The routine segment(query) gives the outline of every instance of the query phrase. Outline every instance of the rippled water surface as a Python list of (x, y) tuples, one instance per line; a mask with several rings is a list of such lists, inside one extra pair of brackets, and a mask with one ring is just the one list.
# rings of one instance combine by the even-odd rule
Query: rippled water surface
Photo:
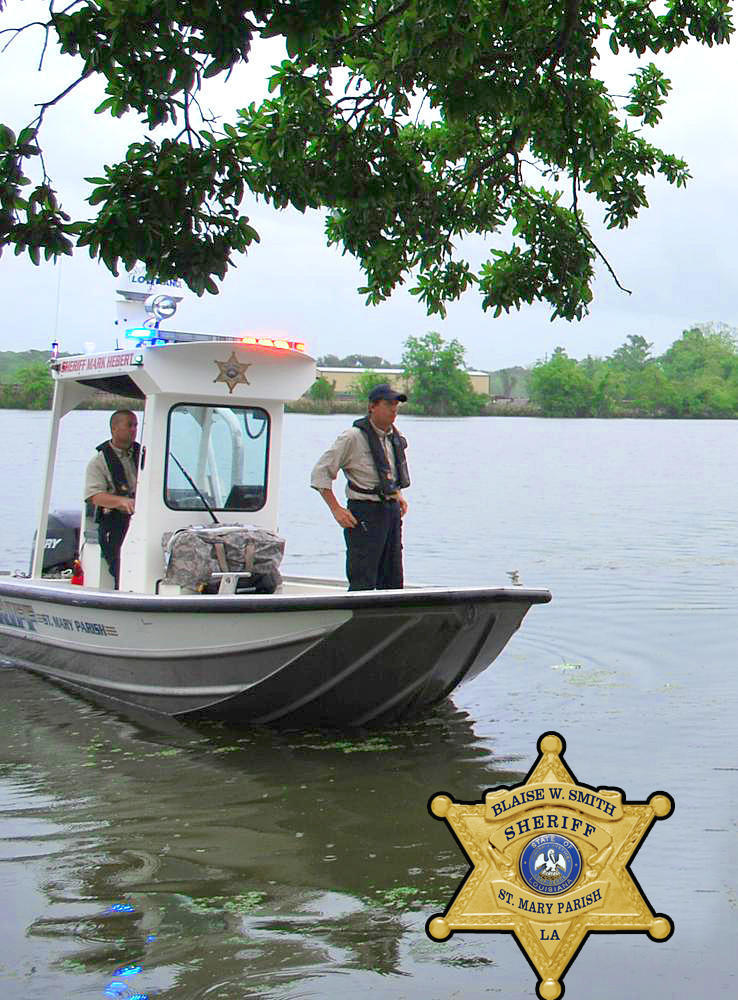
[[(150, 724), (117, 716), (10, 667), (0, 671), (0, 988), (7, 999), (132, 997), (168, 1000), (308, 1000), (369, 994), (390, 1000), (533, 996), (535, 976), (507, 935), (457, 935), (443, 945), (424, 936), (425, 919), (446, 905), (467, 867), (445, 826), (429, 817), (425, 803), (435, 791), (475, 800), (486, 787), (521, 780), (533, 762), (538, 735), (555, 728), (567, 739), (566, 762), (579, 779), (593, 785), (618, 785), (638, 801), (663, 788), (677, 801), (674, 816), (654, 827), (632, 867), (655, 909), (671, 915), (677, 930), (667, 943), (655, 944), (645, 935), (594, 935), (566, 976), (566, 998), (734, 996), (738, 923), (737, 743), (738, 477), (732, 455), (734, 422), (564, 421), (521, 419), (404, 420), (413, 479), (405, 537), (407, 578), (434, 583), (545, 586), (555, 595), (551, 605), (533, 608), (497, 663), (424, 723), (365, 734), (257, 731)], [(287, 416), (281, 532), (287, 539), (286, 569), (340, 576), (343, 557), (341, 535), (319, 497), (306, 487), (311, 463), (348, 422), (345, 417)], [(0, 411), (4, 513), (0, 526), (0, 568), (26, 568), (37, 510), (48, 415)], [(106, 434), (106, 414), (74, 413), (65, 418), (54, 507), (76, 506), (88, 453)]]

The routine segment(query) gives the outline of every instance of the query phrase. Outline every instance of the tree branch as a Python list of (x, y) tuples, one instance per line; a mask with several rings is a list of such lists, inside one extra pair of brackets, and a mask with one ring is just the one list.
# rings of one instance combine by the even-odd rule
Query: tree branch
[(605, 265), (617, 287), (629, 295), (633, 292), (621, 284), (614, 270), (603, 253), (582, 224), (578, 204), (578, 191), (580, 184), (576, 139), (571, 120), (571, 102), (568, 88), (564, 86), (562, 94), (567, 111), (565, 123), (571, 154), (572, 200), (572, 208), (578, 229), (583, 239), (595, 252)]
[(40, 27), (47, 31), (49, 27), (49, 23), (37, 21), (29, 22), (19, 27), (0, 29), (0, 36), (7, 34), (11, 34), (12, 36), (3, 46), (1, 51), (4, 52), (15, 39), (25, 30), (32, 27)]
[(384, 15), (368, 24), (359, 26), (347, 35), (333, 40), (329, 43), (329, 47), (336, 55), (346, 45), (355, 40), (382, 27), (387, 22), (399, 16), (403, 13), (410, 7), (414, 0), (404, 0), (396, 6), (392, 8)]
[(53, 99), (49, 101), (34, 105), (40, 108), (39, 115), (31, 122), (31, 127), (39, 128), (47, 110), (58, 103), (71, 92), (81, 83), (91, 75), (91, 70), (86, 70), (78, 78), (69, 85)]
[(632, 291), (621, 284), (614, 270), (605, 256), (591, 236), (584, 228), (582, 224), (578, 207), (578, 196), (577, 192), (579, 180), (577, 164), (573, 164), (572, 178), (573, 210), (579, 232), (584, 240), (595, 252), (605, 265), (617, 287), (622, 291), (630, 295)]

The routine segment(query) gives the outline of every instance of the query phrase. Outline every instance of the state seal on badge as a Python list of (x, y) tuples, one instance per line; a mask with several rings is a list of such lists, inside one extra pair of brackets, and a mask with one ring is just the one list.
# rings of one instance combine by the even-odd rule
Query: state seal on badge
[(538, 977), (536, 991), (541, 1000), (557, 1000), (564, 992), (563, 978), (591, 931), (646, 932), (655, 941), (667, 940), (674, 930), (670, 917), (655, 912), (629, 866), (654, 822), (670, 815), (675, 804), (667, 792), (654, 792), (646, 802), (629, 802), (619, 787), (592, 787), (579, 782), (563, 761), (564, 739), (552, 731), (538, 740), (539, 757), (522, 784), (488, 790), (479, 802), (456, 802), (448, 793), (438, 793), (429, 800), (430, 815), (445, 822), (472, 866), (444, 913), (431, 916), (425, 925), (429, 938), (440, 942), (463, 930), (511, 933)]
[(525, 883), (533, 890), (548, 895), (564, 893), (576, 883), (582, 868), (581, 854), (575, 844), (569, 839), (557, 834), (544, 834), (529, 841), (521, 853), (519, 862), (520, 872)]

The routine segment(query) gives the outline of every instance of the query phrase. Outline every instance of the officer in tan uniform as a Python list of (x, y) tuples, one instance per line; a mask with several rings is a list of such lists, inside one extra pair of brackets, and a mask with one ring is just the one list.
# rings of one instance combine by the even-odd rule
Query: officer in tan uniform
[[(342, 433), (317, 462), (311, 475), (311, 486), (321, 494), (338, 524), (343, 528), (347, 551), (346, 570), (350, 590), (398, 589), (403, 587), (402, 538), (402, 521), (408, 506), (402, 492), (410, 483), (405, 453), (407, 442), (394, 426), (399, 404), (406, 401), (406, 395), (396, 391), (386, 382), (372, 388), (368, 398), (368, 414)], [(345, 507), (339, 503), (333, 491), (333, 483), (341, 469), (347, 478)]]
[(119, 410), (113, 414), (110, 421), (111, 439), (97, 446), (96, 453), (87, 465), (84, 496), (86, 502), (94, 509), (95, 520), (98, 525), (98, 537), (102, 552), (118, 587), (120, 549), (130, 521), (130, 517), (134, 512), (140, 447), (135, 440), (138, 424), (136, 415), (130, 410)]

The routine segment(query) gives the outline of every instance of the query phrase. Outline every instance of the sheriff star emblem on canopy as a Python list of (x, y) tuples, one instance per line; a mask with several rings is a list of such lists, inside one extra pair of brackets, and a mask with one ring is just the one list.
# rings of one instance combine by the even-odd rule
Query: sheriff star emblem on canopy
[(437, 794), (428, 802), (431, 815), (446, 822), (473, 866), (458, 889), (446, 912), (429, 918), (425, 929), (432, 939), (442, 941), (458, 931), (511, 932), (539, 977), (536, 990), (541, 1000), (555, 1000), (564, 993), (563, 976), (591, 931), (646, 931), (654, 941), (666, 940), (674, 929), (668, 916), (655, 913), (629, 866), (655, 820), (666, 818), (673, 810), (673, 799), (663, 791), (652, 794), (647, 802), (629, 803), (620, 789), (594, 788), (580, 784), (563, 761), (564, 741), (557, 733), (546, 733), (538, 740), (539, 758), (521, 785), (488, 790), (480, 803), (455, 802), (448, 794)]
[(217, 382), (224, 382), (228, 385), (229, 393), (232, 393), (237, 384), (250, 384), (246, 376), (246, 371), (251, 365), (247, 363), (240, 363), (234, 351), (231, 355), (225, 362), (217, 361), (213, 362), (219, 367), (219, 375), (212, 381)]

